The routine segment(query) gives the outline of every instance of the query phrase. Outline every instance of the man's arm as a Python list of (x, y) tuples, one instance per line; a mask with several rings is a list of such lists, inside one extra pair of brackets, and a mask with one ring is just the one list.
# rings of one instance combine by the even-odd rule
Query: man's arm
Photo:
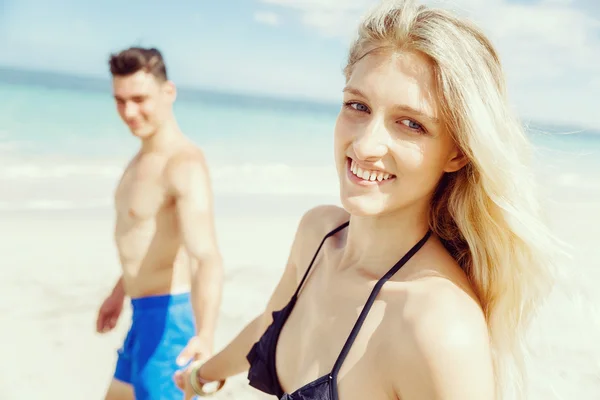
[(223, 268), (221, 255), (217, 244), (213, 211), (212, 191), (208, 169), (204, 160), (201, 155), (193, 158), (189, 157), (174, 161), (170, 169), (170, 180), (173, 185), (180, 231), (184, 245), (192, 260), (191, 265), (191, 298), (197, 329), (197, 335), (212, 349), (214, 333), (221, 301), (223, 278)]
[(124, 277), (120, 276), (113, 288), (111, 292), (111, 296), (112, 295), (125, 298), (125, 292), (123, 284), (123, 278)]
[(125, 298), (125, 291), (123, 285), (123, 278), (121, 276), (114, 286), (111, 292), (103, 302), (99, 309), (96, 324), (96, 329), (98, 333), (104, 333), (113, 329), (116, 325), (119, 317), (122, 311), (124, 298)]

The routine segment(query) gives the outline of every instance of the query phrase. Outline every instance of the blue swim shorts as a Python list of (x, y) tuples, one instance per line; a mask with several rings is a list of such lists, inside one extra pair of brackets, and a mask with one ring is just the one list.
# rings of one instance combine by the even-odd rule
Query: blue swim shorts
[(174, 373), (181, 368), (176, 362), (176, 358), (196, 332), (194, 316), (190, 301), (190, 293), (182, 294), (152, 296), (132, 299), (132, 321), (131, 326), (122, 346), (118, 351), (118, 358), (115, 370), (114, 378), (132, 385), (136, 400), (181, 400), (184, 394), (174, 383)]

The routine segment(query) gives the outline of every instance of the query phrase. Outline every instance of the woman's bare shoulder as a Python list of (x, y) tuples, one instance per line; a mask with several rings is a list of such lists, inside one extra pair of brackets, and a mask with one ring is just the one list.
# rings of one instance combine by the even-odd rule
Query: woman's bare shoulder
[[(403, 308), (394, 314), (401, 316), (389, 322), (394, 335), (388, 335), (390, 352), (388, 370), (393, 372), (391, 378), (396, 389), (400, 392), (404, 392), (402, 398), (415, 398), (411, 395), (427, 393), (426, 397), (438, 398), (491, 399), (494, 391), (492, 363), (487, 326), (483, 310), (474, 295), (458, 283), (439, 274), (405, 283), (403, 291), (402, 301), (394, 306)], [(457, 382), (470, 382), (466, 385), (457, 385)]]
[(302, 235), (321, 236), (320, 240), (325, 235), (337, 227), (348, 221), (350, 216), (348, 212), (342, 208), (334, 205), (319, 205), (308, 210), (303, 216), (300, 223), (299, 231), (301, 231)]
[(300, 219), (293, 239), (289, 256), (283, 274), (272, 295), (268, 303), (264, 316), (266, 316), (266, 321), (271, 321), (271, 314), (274, 310), (278, 310), (285, 306), (296, 289), (310, 263), (310, 259), (317, 249), (320, 242), (326, 233), (343, 223), (348, 219), (348, 215), (343, 209), (333, 206), (317, 206), (304, 213)]
[(411, 282), (407, 285), (406, 294), (404, 327), (419, 340), (425, 332), (444, 332), (443, 336), (448, 339), (455, 329), (465, 328), (465, 332), (476, 332), (487, 335), (487, 328), (484, 313), (477, 299), (472, 292), (464, 287), (461, 283), (442, 275), (425, 277)]
[(334, 205), (320, 205), (310, 209), (304, 213), (299, 223), (293, 245), (291, 257), (297, 263), (299, 276), (303, 275), (307, 263), (317, 249), (320, 243), (328, 233), (349, 220), (349, 213), (342, 208)]

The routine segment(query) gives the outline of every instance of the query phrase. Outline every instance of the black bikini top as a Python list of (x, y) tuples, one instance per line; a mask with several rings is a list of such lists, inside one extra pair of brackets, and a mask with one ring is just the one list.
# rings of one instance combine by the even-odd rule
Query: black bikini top
[(294, 307), (301, 289), (325, 240), (348, 226), (350, 222), (346, 222), (325, 235), (316, 251), (310, 264), (295, 292), (287, 305), (282, 309), (272, 313), (273, 321), (259, 340), (253, 346), (247, 356), (250, 366), (248, 377), (251, 386), (265, 393), (277, 396), (281, 400), (338, 400), (337, 383), (337, 375), (373, 304), (383, 284), (391, 278), (425, 243), (431, 235), (431, 230), (401, 258), (376, 284), (371, 293), (330, 373), (320, 377), (296, 390), (292, 394), (285, 393), (280, 384), (276, 369), (276, 347), (280, 332)]

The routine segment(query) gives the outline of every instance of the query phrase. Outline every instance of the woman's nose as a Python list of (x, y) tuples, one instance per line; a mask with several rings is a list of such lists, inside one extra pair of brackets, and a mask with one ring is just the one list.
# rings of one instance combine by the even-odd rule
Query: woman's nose
[(389, 138), (389, 134), (383, 121), (379, 119), (372, 119), (366, 127), (358, 133), (354, 139), (353, 146), (353, 150), (356, 156), (361, 160), (378, 159), (382, 158), (387, 152)]

